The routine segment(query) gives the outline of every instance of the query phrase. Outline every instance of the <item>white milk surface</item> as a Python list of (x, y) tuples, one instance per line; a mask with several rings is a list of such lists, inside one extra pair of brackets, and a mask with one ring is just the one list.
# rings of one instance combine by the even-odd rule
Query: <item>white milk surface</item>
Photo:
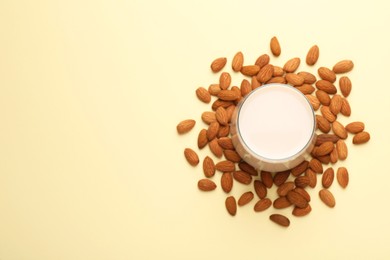
[(312, 135), (314, 128), (314, 115), (310, 104), (306, 98), (297, 90), (284, 85), (269, 85), (260, 88), (250, 94), (242, 105), (238, 115), (238, 130), (244, 142), (248, 148), (261, 157), (275, 160), (286, 159), (300, 152), (308, 143)]

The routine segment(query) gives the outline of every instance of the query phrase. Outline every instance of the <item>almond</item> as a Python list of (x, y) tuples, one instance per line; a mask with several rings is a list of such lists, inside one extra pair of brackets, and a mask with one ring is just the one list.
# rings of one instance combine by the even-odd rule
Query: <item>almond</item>
[(342, 102), (343, 98), (340, 95), (336, 94), (332, 97), (329, 107), (330, 111), (335, 115), (337, 115), (340, 111), (342, 106)]
[(330, 154), (330, 152), (334, 149), (334, 145), (333, 143), (328, 141), (324, 143), (319, 146), (315, 153), (316, 156), (322, 156)]
[(277, 66), (273, 66), (273, 77), (280, 77), (284, 76), (284, 72), (285, 73), (282, 67)]
[(345, 98), (343, 98), (342, 102), (342, 106), (340, 111), (342, 115), (346, 116), (350, 116), (351, 114), (351, 108), (349, 103), (347, 99)]
[(290, 202), (291, 203), (300, 208), (304, 208), (306, 207), (308, 203), (302, 195), (298, 193), (293, 190), (292, 190), (288, 192), (286, 196), (287, 198)]
[(302, 71), (297, 74), (304, 77), (304, 83), (309, 84), (313, 84), (317, 81), (316, 77), (312, 74), (311, 73)]
[(300, 64), (300, 58), (296, 57), (297, 58), (293, 58), (289, 60), (284, 64), (283, 69), (286, 72), (291, 72), (289, 73), (296, 71), (296, 70), (299, 66)]
[(241, 71), (242, 74), (247, 76), (251, 76), (258, 75), (256, 74), (260, 71), (260, 67), (256, 65), (246, 65), (248, 66), (243, 66), (240, 71)]
[(294, 191), (298, 193), (308, 202), (310, 202), (311, 198), (309, 194), (305, 189), (297, 187), (297, 188), (294, 189)]
[(230, 131), (230, 126), (228, 125), (224, 126), (220, 126), (219, 129), (217, 136), (219, 138), (223, 137), (227, 137), (229, 135)]
[(350, 60), (343, 60), (341, 61), (340, 61), (333, 66), (333, 71), (338, 74), (344, 73), (348, 72), (352, 70), (354, 66), (353, 62)]
[(348, 136), (348, 134), (345, 128), (340, 122), (336, 121), (335, 120), (332, 124), (332, 129), (335, 134), (342, 139), (346, 139)]
[(273, 181), (272, 174), (270, 172), (266, 171), (261, 171), (260, 175), (262, 183), (268, 188), (271, 188), (273, 185)]
[(208, 156), (206, 156), (203, 161), (203, 171), (205, 176), (209, 178), (215, 175), (215, 168), (214, 161)]
[(316, 158), (320, 161), (321, 161), (322, 164), (329, 164), (330, 162), (330, 155), (326, 155), (324, 156), (316, 156)]
[(336, 145), (336, 149), (338, 154), (338, 158), (341, 160), (345, 160), (346, 159), (348, 155), (348, 151), (346, 143), (343, 140), (339, 139), (341, 140), (337, 141)]
[(232, 105), (228, 107), (227, 106), (226, 111), (228, 122), (231, 122), (232, 116), (236, 108), (236, 106), (234, 105)]
[(207, 131), (206, 129), (202, 129), (199, 133), (197, 142), (198, 144), (198, 148), (201, 149), (206, 146), (208, 142), (207, 135)]
[(238, 166), (239, 166), (240, 170), (244, 171), (253, 176), (257, 176), (258, 174), (257, 170), (252, 166), (245, 162), (240, 162)]
[(274, 69), (273, 65), (269, 64), (268, 64), (263, 67), (262, 67), (257, 75), (257, 80), (262, 83), (264, 83), (271, 79), (271, 78), (273, 75)]
[(216, 185), (212, 180), (208, 179), (202, 179), (198, 181), (198, 188), (203, 191), (211, 191), (215, 189), (216, 189), (217, 186)]
[(337, 116), (333, 114), (328, 106), (322, 106), (320, 110), (322, 115), (330, 122), (332, 123), (333, 122), (337, 119)]
[(231, 81), (231, 77), (229, 73), (225, 72), (224, 72), (222, 73), (221, 74), (219, 80), (219, 85), (222, 90), (225, 90), (229, 88)]
[(306, 63), (311, 66), (315, 64), (317, 61), (319, 57), (319, 48), (316, 44), (309, 49), (309, 50), (306, 56)]
[(228, 196), (230, 197), (227, 197), (225, 201), (225, 205), (227, 210), (230, 215), (235, 216), (237, 211), (237, 207), (235, 198), (232, 196)]
[(241, 96), (244, 97), (252, 91), (252, 87), (250, 82), (246, 79), (243, 79), (240, 86)]
[(267, 189), (265, 185), (259, 180), (255, 180), (254, 183), (254, 189), (259, 198), (262, 199), (266, 197), (267, 193)]
[(326, 80), (332, 83), (334, 83), (336, 80), (336, 74), (331, 70), (325, 67), (321, 67), (318, 69), (318, 73), (320, 77), (324, 80)]
[(331, 129), (331, 126), (329, 122), (324, 117), (320, 115), (316, 115), (316, 120), (318, 129), (324, 133), (328, 133)]
[(240, 196), (240, 197), (238, 201), (238, 204), (239, 206), (243, 206), (249, 203), (254, 197), (254, 196), (253, 192), (249, 191), (244, 193)]
[(233, 162), (226, 160), (227, 161), (222, 161), (218, 162), (215, 166), (215, 169), (222, 172), (233, 172), (235, 169), (235, 164)]
[(238, 100), (239, 102), (242, 97), (241, 94), (241, 89), (240, 91), (239, 87), (235, 86), (233, 86), (232, 85), (231, 90), (235, 92), (238, 98), (234, 101), (235, 103), (233, 104), (237, 104)]
[(243, 171), (236, 171), (234, 172), (233, 173), (233, 178), (237, 181), (243, 184), (247, 185), (251, 183), (252, 182), (252, 178), (251, 175)]
[(305, 173), (305, 176), (309, 179), (309, 183), (308, 184), (311, 188), (315, 188), (317, 183), (317, 176), (316, 174), (312, 169), (308, 168)]
[(215, 121), (211, 123), (210, 124), (207, 130), (206, 135), (208, 140), (210, 141), (216, 137), (219, 129), (219, 123), (216, 121)]
[(309, 101), (315, 111), (317, 111), (319, 108), (321, 104), (320, 103), (320, 102), (317, 97), (312, 95), (307, 94), (305, 95), (306, 97)]
[(334, 148), (330, 154), (329, 153), (330, 158), (330, 162), (333, 164), (335, 164), (338, 160), (338, 153), (337, 149)]
[(330, 82), (326, 80), (318, 80), (316, 83), (316, 85), (317, 89), (322, 90), (325, 92), (329, 94), (333, 94), (337, 93), (337, 90), (335, 86)]
[(232, 142), (232, 139), (228, 137), (223, 137), (218, 139), (218, 144), (224, 149), (233, 150), (234, 148), (234, 146)]
[(216, 116), (215, 112), (207, 111), (206, 111), (202, 113), (201, 118), (203, 122), (207, 124), (211, 124), (211, 123), (216, 121)]
[(258, 81), (256, 76), (252, 76), (251, 81), (251, 86), (252, 90), (253, 90), (261, 86), (261, 83)]
[(309, 163), (309, 162), (305, 160), (295, 167), (291, 169), (291, 173), (292, 175), (297, 177), (298, 176), (304, 172), (305, 172), (308, 167)]
[(345, 126), (345, 129), (350, 133), (356, 134), (363, 131), (365, 127), (364, 123), (363, 122), (355, 121), (350, 123)]
[(289, 171), (277, 172), (275, 175), (273, 179), (274, 183), (276, 186), (280, 186), (284, 183), (285, 183), (288, 178), (290, 175), (290, 171), (288, 170)]
[(235, 163), (237, 163), (241, 161), (242, 159), (238, 153), (234, 150), (224, 150), (224, 152), (223, 152), (226, 159)]
[(239, 98), (241, 96), (239, 95), (238, 95), (236, 91), (230, 90), (222, 90), (218, 93), (217, 97), (222, 100), (227, 101), (233, 101)]
[(209, 91), (210, 95), (217, 96), (218, 94), (221, 90), (220, 86), (218, 85), (220, 84), (211, 84), (208, 89), (208, 93)]
[(282, 197), (282, 196), (286, 196), (288, 192), (294, 189), (295, 185), (295, 183), (290, 181), (288, 182), (286, 182), (280, 185), (277, 190), (277, 194)]
[(348, 97), (350, 93), (352, 88), (352, 84), (350, 79), (346, 76), (344, 76), (339, 79), (339, 85), (341, 92), (342, 93), (344, 97)]
[(273, 55), (277, 57), (281, 54), (281, 48), (278, 40), (276, 36), (272, 37), (274, 38), (271, 38), (270, 44), (270, 48)]
[(370, 134), (367, 132), (363, 132), (365, 131), (358, 133), (353, 137), (353, 144), (362, 144), (368, 142), (370, 139)]
[(304, 78), (301, 76), (297, 74), (293, 73), (287, 73), (285, 77), (286, 80), (290, 85), (295, 86), (299, 86), (303, 84), (304, 82)]
[(199, 163), (199, 158), (196, 152), (190, 148), (186, 148), (184, 151), (184, 154), (186, 159), (190, 165), (195, 166)]
[(233, 178), (231, 173), (229, 172), (224, 172), (221, 177), (221, 184), (222, 190), (227, 193), (228, 193), (232, 190), (233, 184)]
[(261, 68), (269, 63), (270, 59), (269, 55), (267, 54), (261, 54), (263, 55), (259, 56), (255, 63), (255, 65), (259, 66)]
[(196, 94), (199, 100), (205, 103), (209, 103), (211, 100), (211, 96), (209, 92), (203, 87), (199, 87), (196, 91)]
[(337, 136), (333, 134), (321, 134), (317, 136), (315, 145), (318, 146), (324, 143), (324, 142), (328, 142), (329, 141), (333, 143), (336, 143), (340, 138)]
[(223, 151), (221, 147), (220, 147), (216, 138), (212, 140), (208, 143), (208, 144), (211, 152), (217, 157), (219, 158), (222, 157), (223, 153)]
[[(229, 101), (218, 99), (214, 101), (212, 105), (212, 110), (214, 110), (215, 111), (218, 107), (222, 106), (222, 107), (226, 108), (234, 104), (232, 101)], [(238, 94), (234, 92), (236, 96)], [(223, 95), (227, 95), (225, 94), (227, 93), (223, 94)]]
[(280, 197), (274, 200), (273, 205), (273, 207), (277, 209), (281, 209), (286, 208), (292, 205), (292, 203), (284, 196), (282, 197)]
[(284, 227), (288, 227), (290, 224), (290, 220), (286, 217), (284, 215), (278, 214), (273, 214), (269, 216), (270, 220), (277, 224), (282, 226)]
[(325, 92), (326, 91), (321, 90), (317, 90), (316, 93), (316, 95), (321, 104), (325, 106), (329, 106), (331, 101), (330, 97), (328, 96), (330, 95)]
[(326, 169), (323, 174), (322, 177), (322, 185), (324, 188), (328, 188), (332, 185), (334, 178), (334, 172), (333, 168), (329, 167), (331, 168)]
[(304, 95), (313, 93), (315, 90), (315, 89), (312, 85), (306, 84), (304, 84), (300, 86), (296, 86), (296, 90), (297, 89), (304, 94)]
[(219, 123), (221, 125), (227, 125), (228, 123), (228, 116), (226, 110), (222, 107), (218, 107), (215, 113), (216, 119)]
[(221, 57), (216, 59), (211, 63), (211, 67), (210, 65), (212, 71), (214, 72), (218, 72), (223, 69), (223, 68), (227, 62), (227, 59), (225, 57)]
[[(304, 188), (309, 185), (310, 181), (310, 178), (307, 176), (298, 176), (294, 181), (296, 187), (299, 187)], [(310, 170), (309, 168), (308, 170)]]
[(310, 162), (309, 163), (309, 168), (311, 169), (316, 173), (321, 173), (323, 172), (323, 168), (322, 164), (318, 159), (312, 158)]
[(272, 201), (270, 200), (271, 199), (266, 198), (259, 200), (255, 205), (254, 207), (254, 211), (259, 212), (263, 211), (267, 209), (272, 205)]
[(346, 188), (348, 186), (349, 180), (349, 175), (347, 169), (344, 167), (339, 167), (337, 171), (337, 180), (339, 184), (342, 188)]
[(330, 191), (326, 189), (323, 189), (319, 191), (319, 194), (320, 198), (323, 202), (323, 203), (332, 208), (334, 207), (336, 203), (333, 195)]
[(242, 52), (237, 52), (234, 56), (232, 62), (232, 67), (233, 71), (238, 72), (240, 71), (243, 65), (244, 61), (244, 57)]
[(268, 83), (266, 84), (275, 83), (279, 83), (284, 84), (288, 82), (286, 81), (285, 77), (277, 76), (276, 78), (275, 76), (273, 77), (265, 83)]
[(311, 204), (307, 204), (307, 206), (303, 208), (295, 207), (294, 208), (292, 212), (293, 215), (299, 217), (308, 215), (311, 211), (312, 209), (310, 205)]
[(187, 119), (180, 122), (177, 126), (177, 131), (179, 134), (183, 134), (189, 132), (195, 125), (196, 121), (191, 119)]

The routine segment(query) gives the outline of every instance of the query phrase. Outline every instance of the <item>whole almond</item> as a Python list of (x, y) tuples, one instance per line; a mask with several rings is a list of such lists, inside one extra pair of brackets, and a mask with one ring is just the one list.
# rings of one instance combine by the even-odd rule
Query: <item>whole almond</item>
[(274, 183), (276, 186), (280, 186), (284, 183), (286, 182), (286, 181), (290, 175), (290, 171), (285, 171), (281, 172), (277, 172), (274, 177), (273, 179)]
[(279, 214), (273, 214), (269, 216), (270, 220), (279, 225), (284, 227), (288, 227), (290, 225), (290, 221), (286, 216)]
[(303, 71), (298, 73), (298, 75), (305, 77), (304, 78), (304, 83), (309, 84), (314, 84), (317, 80), (315, 76), (315, 75), (312, 74), (308, 72)]
[(197, 94), (198, 99), (205, 103), (209, 103), (211, 100), (211, 96), (209, 92), (203, 87), (198, 87), (196, 91), (196, 96)]
[(260, 175), (262, 183), (268, 188), (271, 188), (273, 185), (273, 181), (272, 174), (270, 172), (266, 171), (261, 171)]
[(309, 179), (309, 183), (308, 184), (311, 188), (315, 188), (317, 183), (317, 176), (316, 171), (315, 173), (312, 169), (308, 168), (305, 172), (305, 176)]
[(273, 77), (280, 77), (284, 76), (285, 71), (284, 71), (282, 67), (277, 66), (273, 66)]
[(286, 80), (285, 77), (281, 77), (277, 76), (276, 78), (275, 76), (273, 77), (265, 83), (267, 84), (274, 83), (279, 83), (284, 84), (288, 82)]
[(220, 126), (219, 129), (217, 136), (219, 138), (223, 137), (227, 137), (229, 135), (230, 131), (230, 126), (228, 125), (224, 126)]
[(223, 151), (221, 147), (220, 147), (216, 138), (212, 140), (208, 143), (208, 144), (211, 152), (217, 157), (219, 158), (222, 157), (223, 153)]
[(331, 126), (329, 122), (324, 117), (320, 115), (316, 115), (316, 120), (318, 129), (324, 133), (328, 133), (331, 129)]
[(311, 169), (316, 173), (321, 173), (323, 172), (323, 168), (322, 164), (318, 159), (312, 158), (310, 162), (309, 163), (309, 168)]
[[(239, 95), (238, 95), (236, 91), (230, 90), (222, 90), (218, 93), (217, 97), (222, 100), (227, 101), (233, 101), (239, 98), (241, 96)], [(240, 93), (241, 95), (241, 92)]]
[(333, 194), (327, 189), (323, 189), (319, 191), (319, 194), (320, 198), (323, 202), (323, 203), (332, 208), (334, 207), (336, 203)]
[(272, 205), (272, 201), (270, 199), (266, 198), (262, 199), (261, 199), (255, 204), (254, 209), (254, 211), (259, 212), (263, 211), (267, 209)]
[(353, 138), (353, 144), (362, 144), (368, 142), (370, 139), (370, 134), (368, 132), (362, 131), (364, 132), (357, 133)]
[(211, 84), (208, 89), (208, 93), (209, 91), (210, 95), (215, 96), (219, 95), (218, 94), (221, 90), (220, 86), (218, 85), (220, 84)]
[(258, 174), (257, 170), (252, 166), (245, 162), (240, 162), (238, 166), (239, 166), (240, 170), (244, 171), (253, 176), (257, 176)]
[(208, 156), (206, 156), (203, 161), (203, 171), (205, 176), (209, 178), (215, 175), (215, 166), (213, 160)]
[(233, 178), (231, 173), (229, 172), (224, 172), (221, 177), (221, 184), (222, 190), (227, 193), (228, 193), (232, 190), (233, 184)]
[(305, 189), (298, 187), (294, 189), (293, 190), (298, 193), (308, 202), (312, 201), (311, 200), (311, 198), (309, 194)]
[(334, 144), (333, 143), (328, 141), (329, 142), (326, 142), (320, 145), (316, 151), (316, 153), (315, 151), (316, 156), (322, 156), (330, 154), (334, 148)]
[(332, 124), (332, 129), (335, 134), (342, 139), (346, 139), (348, 136), (348, 134), (345, 128), (340, 122), (336, 121), (335, 120)]
[(206, 135), (208, 140), (210, 141), (216, 137), (219, 129), (219, 125), (220, 126), (218, 122), (216, 121), (215, 121), (211, 123), (210, 124), (207, 130)]
[(336, 149), (338, 154), (338, 158), (341, 160), (345, 160), (347, 158), (348, 154), (348, 149), (346, 144), (341, 138), (338, 142), (337, 140), (336, 147)]
[(329, 164), (330, 162), (330, 155), (326, 155), (324, 156), (316, 156), (316, 158), (320, 161), (321, 161), (322, 164)]
[(199, 150), (200, 149), (201, 149), (206, 146), (208, 142), (207, 135), (207, 130), (205, 129), (203, 129), (199, 132), (197, 142)]
[(215, 169), (222, 172), (233, 172), (235, 169), (235, 164), (233, 162), (226, 160), (225, 161), (221, 161), (215, 164)]
[(321, 113), (328, 121), (332, 123), (333, 122), (337, 119), (337, 116), (333, 114), (328, 106), (324, 106), (324, 104), (320, 109)]
[(257, 75), (260, 70), (260, 67), (256, 65), (246, 65), (248, 66), (243, 66), (240, 71), (241, 71), (242, 74), (248, 76), (252, 76)]
[(223, 68), (227, 62), (227, 59), (225, 57), (222, 57), (215, 59), (211, 64), (210, 66), (212, 71), (214, 72), (218, 72), (223, 69)]
[(235, 163), (239, 163), (242, 159), (238, 153), (234, 150), (224, 150), (224, 152), (223, 152), (226, 159)]
[(294, 208), (292, 212), (293, 215), (299, 217), (308, 215), (311, 211), (312, 209), (310, 205), (311, 204), (307, 204), (307, 206), (303, 208), (295, 207)]
[(300, 58), (296, 57), (297, 58), (293, 58), (289, 60), (284, 64), (283, 69), (286, 72), (291, 72), (289, 73), (296, 71), (296, 70), (299, 66), (300, 64)]
[(255, 180), (254, 183), (254, 189), (259, 198), (262, 199), (266, 197), (267, 193), (267, 189), (265, 185), (259, 180)]
[(229, 73), (225, 72), (224, 72), (222, 73), (221, 74), (219, 80), (219, 85), (222, 90), (225, 90), (229, 88), (231, 81), (231, 77)]
[(271, 38), (270, 44), (270, 48), (273, 55), (277, 57), (281, 54), (281, 48), (278, 40), (276, 36), (275, 36)]
[(352, 122), (346, 125), (345, 128), (349, 133), (357, 134), (358, 133), (364, 131), (365, 126), (363, 122), (355, 121), (356, 122)]
[(227, 197), (225, 201), (225, 205), (227, 210), (230, 215), (235, 216), (237, 211), (237, 207), (235, 198), (232, 196), (228, 196), (230, 197)]
[(341, 111), (342, 103), (343, 98), (340, 95), (336, 94), (332, 97), (329, 107), (330, 111), (335, 115), (336, 115)]
[(229, 120), (228, 121), (228, 116), (226, 111), (225, 108), (222, 107), (218, 107), (215, 113), (216, 119), (219, 123), (221, 125), (227, 125)]
[[(233, 101), (229, 101), (219, 99), (215, 100), (212, 104), (212, 110), (216, 111), (215, 110), (219, 107), (221, 106), (225, 108), (226, 108), (234, 104)], [(237, 96), (237, 93), (234, 92), (234, 95)], [(227, 95), (225, 94), (227, 93), (223, 94), (223, 95)], [(222, 91), (221, 89), (220, 93)]]
[(307, 176), (297, 176), (299, 177), (295, 178), (294, 182), (296, 187), (299, 187), (304, 188), (309, 185), (310, 181), (310, 178)]
[(196, 121), (191, 119), (186, 119), (188, 120), (184, 120), (179, 123), (176, 128), (177, 128), (177, 132), (180, 134), (183, 134), (189, 132), (195, 125)]
[(237, 181), (243, 184), (247, 185), (251, 183), (252, 181), (252, 176), (249, 174), (243, 171), (234, 171), (233, 174), (233, 178)]
[(232, 62), (232, 67), (233, 71), (238, 72), (240, 71), (243, 65), (244, 61), (244, 57), (242, 52), (237, 52), (234, 56)]
[(340, 112), (342, 115), (346, 116), (350, 116), (351, 114), (351, 108), (349, 103), (347, 99), (345, 98), (343, 98), (342, 102), (342, 106)]
[(291, 85), (294, 86), (299, 86), (303, 84), (304, 82), (304, 78), (301, 76), (297, 74), (293, 73), (287, 73), (285, 77), (287, 82)]
[(321, 104), (317, 97), (312, 95), (307, 94), (305, 95), (306, 97), (309, 101), (315, 111), (317, 111), (319, 108)]
[(343, 60), (341, 61), (340, 61), (333, 66), (333, 71), (338, 74), (344, 73), (348, 72), (352, 70), (354, 66), (353, 62), (350, 60)]
[(232, 105), (228, 107), (227, 106), (226, 111), (229, 124), (230, 123), (232, 118), (232, 116), (234, 112), (236, 107), (235, 105)]
[(261, 83), (258, 81), (256, 76), (252, 76), (251, 80), (251, 84), (252, 90), (253, 90), (261, 86)]
[(198, 188), (203, 191), (210, 191), (215, 190), (217, 186), (216, 185), (212, 180), (208, 179), (202, 179), (198, 181)]
[(196, 152), (190, 148), (185, 148), (184, 153), (186, 159), (190, 165), (194, 166), (198, 165), (199, 161), (199, 158)]
[(322, 185), (324, 188), (328, 188), (332, 185), (334, 178), (334, 171), (332, 167), (331, 167), (327, 169), (326, 169), (323, 174), (322, 177)]
[(297, 89), (305, 95), (313, 93), (315, 90), (315, 89), (312, 85), (308, 84), (304, 84), (300, 86), (296, 86), (296, 90)]
[(326, 80), (332, 83), (334, 83), (336, 80), (336, 74), (331, 70), (325, 67), (321, 67), (318, 69), (318, 73), (320, 77), (324, 80)]
[(280, 185), (277, 190), (277, 194), (282, 197), (282, 196), (286, 196), (288, 192), (294, 189), (295, 185), (295, 183), (291, 181), (287, 182), (286, 182)]
[(207, 124), (211, 124), (211, 123), (216, 121), (216, 116), (215, 112), (210, 111), (206, 111), (202, 113), (201, 118), (203, 122)]
[(308, 203), (304, 197), (300, 194), (296, 192), (293, 190), (292, 190), (288, 192), (286, 196), (287, 198), (290, 202), (291, 203), (300, 208), (304, 208), (306, 207)]
[(307, 160), (305, 160), (295, 167), (291, 169), (291, 174), (296, 177), (300, 175), (304, 172), (305, 172), (308, 167), (309, 163)]
[(309, 50), (306, 56), (306, 63), (311, 66), (315, 64), (317, 61), (319, 57), (319, 48), (316, 44), (309, 49)]
[(336, 88), (331, 81), (324, 80), (320, 79), (322, 80), (318, 80), (315, 85), (316, 85), (317, 89), (322, 90), (325, 92), (329, 94), (333, 94), (337, 93), (337, 89)]
[(266, 82), (271, 79), (271, 78), (273, 75), (274, 69), (273, 65), (269, 64), (266, 65), (262, 67), (257, 75), (257, 80), (262, 83)]
[(331, 97), (330, 99), (329, 94), (322, 90), (317, 90), (316, 92), (316, 96), (322, 105), (327, 106), (329, 106), (331, 101)]
[(273, 205), (273, 207), (277, 209), (281, 209), (286, 208), (292, 205), (292, 203), (284, 196), (282, 197), (278, 197), (278, 198), (274, 200)]
[(337, 171), (337, 180), (339, 184), (342, 188), (346, 188), (348, 186), (349, 180), (349, 175), (347, 169), (344, 167), (339, 167)]
[(330, 161), (333, 165), (334, 164), (337, 162), (339, 158), (338, 157), (338, 152), (336, 148), (335, 147), (329, 155), (330, 157)]
[(233, 150), (234, 148), (234, 146), (232, 142), (232, 139), (228, 137), (223, 137), (218, 139), (218, 144), (224, 149)]
[(333, 134), (321, 134), (317, 136), (315, 145), (318, 146), (325, 142), (331, 141), (329, 142), (335, 143), (340, 139), (339, 137)]
[(339, 85), (341, 92), (342, 93), (344, 97), (348, 97), (350, 93), (352, 88), (352, 84), (350, 79), (346, 76), (344, 76), (339, 79)]
[(254, 197), (254, 196), (253, 192), (249, 191), (244, 193), (240, 196), (240, 197), (238, 201), (238, 204), (239, 206), (243, 206), (249, 203)]
[(267, 64), (269, 63), (270, 59), (269, 55), (267, 54), (263, 54), (259, 56), (255, 63), (255, 65), (259, 66), (261, 68)]
[(244, 97), (252, 91), (252, 87), (250, 82), (246, 79), (243, 79), (240, 86), (241, 96)]

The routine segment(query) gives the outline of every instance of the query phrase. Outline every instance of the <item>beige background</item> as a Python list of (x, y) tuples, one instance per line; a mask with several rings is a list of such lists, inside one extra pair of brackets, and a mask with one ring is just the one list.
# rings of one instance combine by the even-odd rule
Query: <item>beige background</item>
[[(389, 189), (390, 177), (388, 170), (390, 111), (388, 78), (390, 57), (388, 28), (390, 21), (388, 1), (173, 1), (13, 1), (1, 0), (0, 8), (0, 260), (84, 259), (291, 259), (390, 259)], [(287, 230), (273, 224), (267, 219), (273, 208), (263, 213), (253, 213), (253, 204), (240, 208), (236, 217), (229, 217), (224, 207), (225, 194), (219, 189), (211, 193), (201, 193), (195, 185), (202, 176), (201, 167), (192, 168), (185, 161), (182, 154), (185, 147), (196, 148), (196, 134), (204, 126), (200, 120), (200, 113), (209, 108), (196, 99), (193, 91), (199, 86), (206, 86), (218, 80), (218, 76), (211, 73), (209, 67), (211, 60), (220, 56), (231, 58), (238, 51), (243, 51), (249, 64), (263, 53), (268, 53), (269, 38), (278, 35), (282, 46), (282, 55), (272, 63), (281, 65), (290, 58), (297, 56), (303, 58), (311, 45), (318, 44), (322, 53), (317, 66), (331, 66), (338, 60), (347, 58), (355, 60), (355, 68), (350, 75), (354, 85), (350, 100), (353, 112), (351, 118), (340, 121), (363, 120), (373, 137), (368, 145), (350, 148), (348, 161), (338, 164), (348, 166), (351, 179), (350, 186), (344, 191), (336, 183), (331, 189), (337, 200), (337, 208), (329, 209), (320, 202), (317, 195), (319, 187), (311, 191), (313, 212), (305, 218), (291, 217), (292, 224)], [(179, 137), (175, 129), (177, 123), (186, 117), (199, 120), (193, 132)], [(249, 188), (237, 184), (231, 193), (237, 196)], [(235, 74), (234, 83), (239, 84), (241, 78)], [(201, 158), (210, 152), (206, 149), (200, 152)]]

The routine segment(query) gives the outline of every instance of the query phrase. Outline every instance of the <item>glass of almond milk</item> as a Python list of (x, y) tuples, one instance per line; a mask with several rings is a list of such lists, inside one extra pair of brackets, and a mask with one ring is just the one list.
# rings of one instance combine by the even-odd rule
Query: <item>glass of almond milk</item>
[(266, 171), (275, 172), (287, 170), (296, 166), (306, 159), (312, 150), (314, 146), (316, 134), (315, 135), (316, 124), (314, 111), (310, 103), (307, 99), (300, 91), (289, 85), (273, 83), (264, 85), (250, 92), (247, 96), (240, 101), (233, 115), (231, 128), (232, 140), (236, 150), (245, 161), (257, 169)]

